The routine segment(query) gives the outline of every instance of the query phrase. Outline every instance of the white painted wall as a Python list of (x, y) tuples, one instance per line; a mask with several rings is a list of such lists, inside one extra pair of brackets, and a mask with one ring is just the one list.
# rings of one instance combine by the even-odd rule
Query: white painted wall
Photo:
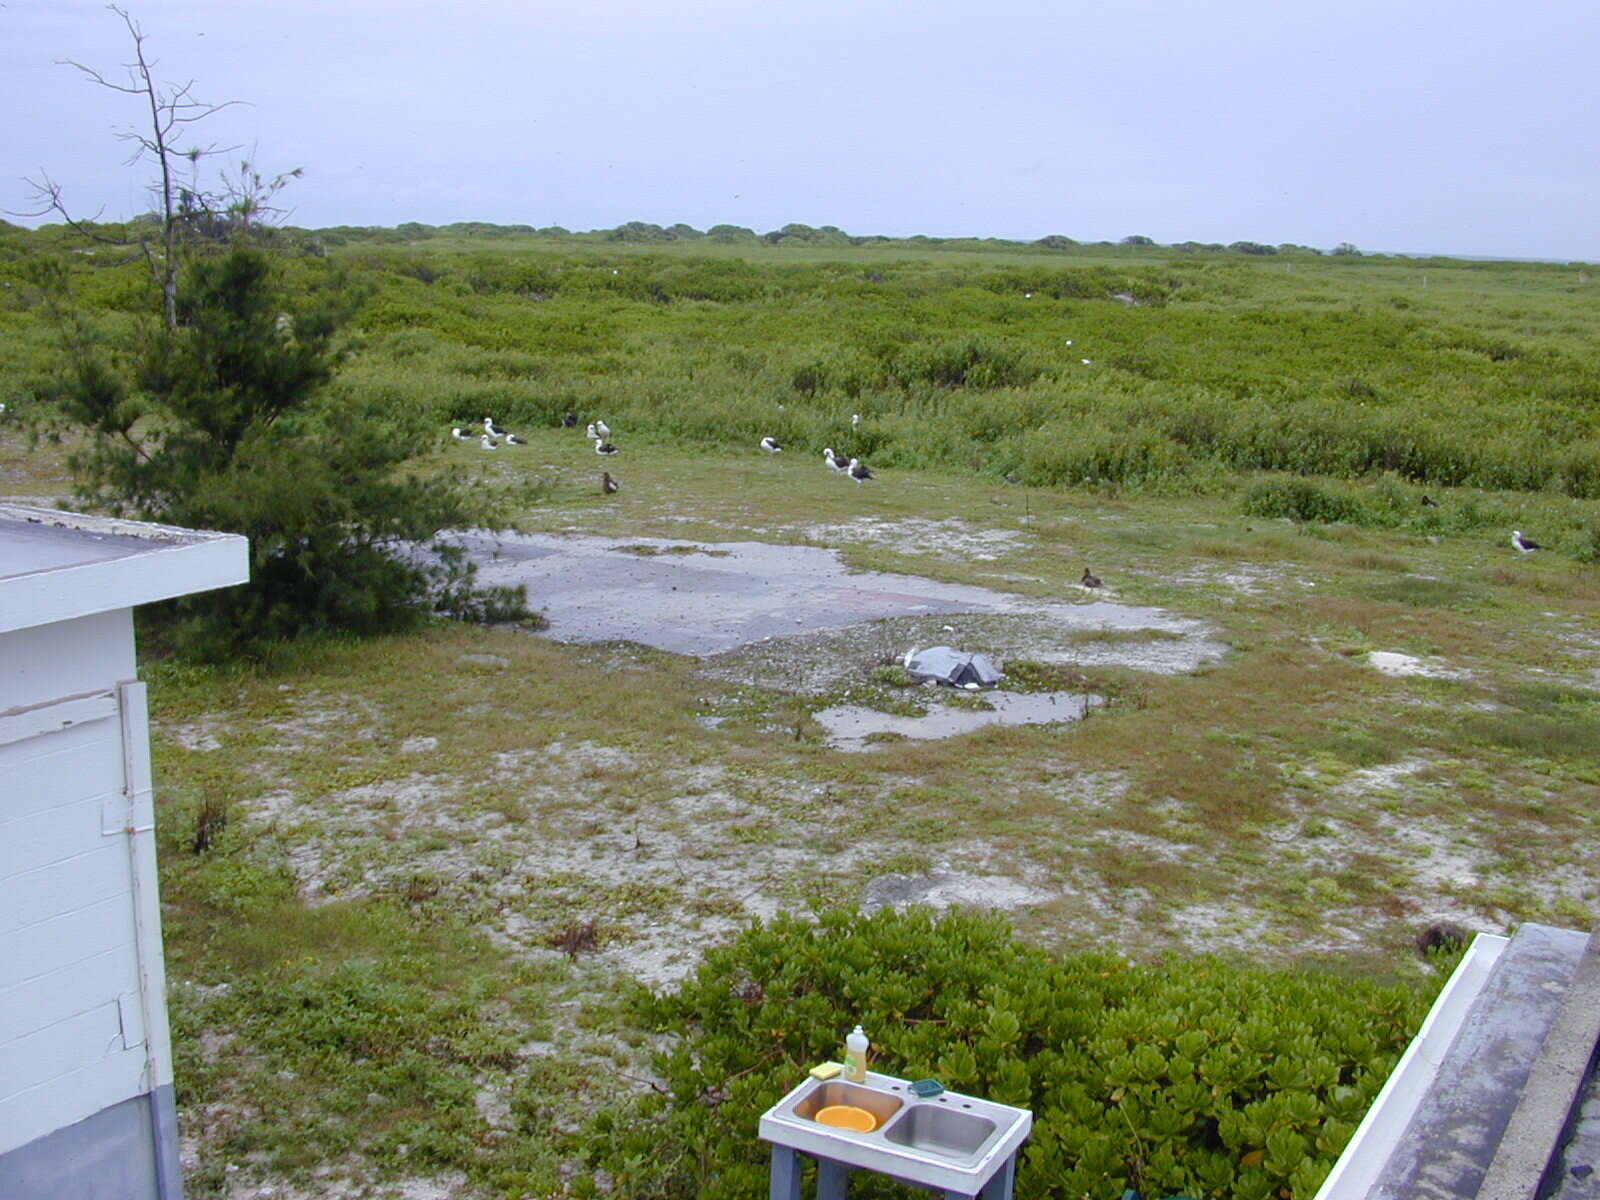
[[(131, 610), (124, 609), (0, 635), (0, 1008), (0, 1155), (171, 1080), (157, 926), (155, 975), (141, 992), (141, 933), (147, 958), (150, 932), (139, 926), (155, 915), (154, 871), (142, 686), (120, 697), (117, 684), (134, 676)], [(149, 882), (137, 881), (134, 864), (148, 860)]]

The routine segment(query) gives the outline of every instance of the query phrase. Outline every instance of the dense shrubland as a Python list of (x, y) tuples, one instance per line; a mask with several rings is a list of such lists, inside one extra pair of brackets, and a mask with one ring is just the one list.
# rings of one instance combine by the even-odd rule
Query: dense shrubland
[[(1352, 479), (1383, 472), (1420, 484), (1600, 498), (1600, 369), (1589, 350), (1600, 321), (1600, 295), (1566, 267), (1388, 262), (1299, 256), (1293, 270), (1231, 258), (1097, 260), (1065, 254), (948, 262), (838, 249), (839, 260), (699, 256), (683, 251), (615, 254), (555, 240), (416, 239), (404, 248), (354, 244), (339, 259), (376, 290), (357, 322), (366, 342), (341, 383), (353, 404), (367, 398), (438, 424), (491, 409), (510, 422), (553, 423), (565, 409), (600, 412), (629, 433), (741, 448), (768, 432), (813, 450), (840, 440), (852, 411), (869, 422), (868, 450), (882, 466), (1015, 472), (1034, 485), (1101, 484), (1180, 491), (1214, 489), (1219, 474), (1272, 471)], [(73, 260), (82, 296), (112, 316), (142, 304), (138, 275), (87, 256)], [(13, 258), (5, 325), (24, 330), (31, 322)], [(308, 257), (290, 265), (306, 287), (326, 265)], [(9, 235), (7, 247), (52, 241), (48, 232)]]

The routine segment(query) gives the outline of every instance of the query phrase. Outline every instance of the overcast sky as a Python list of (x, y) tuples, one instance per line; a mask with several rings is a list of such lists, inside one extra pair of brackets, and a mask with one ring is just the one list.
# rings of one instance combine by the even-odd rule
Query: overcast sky
[[(792, 221), (865, 233), (1114, 239), (1292, 242), (1327, 248), (1347, 240), (1366, 250), (1600, 260), (1600, 42), (1596, 0), (1353, 0), (1313, 6), (1290, 0), (920, 0), (677, 0), (274, 0), (270, 3), (127, 0), (163, 82), (192, 82), (200, 99), (248, 101), (198, 127), (196, 141), (253, 146), (261, 168), (305, 170), (285, 195), (295, 225), (497, 222), (593, 229), (633, 220), (773, 229)], [(147, 172), (128, 168), (114, 131), (139, 124), (140, 107), (53, 60), (71, 58), (122, 80), (132, 47), (120, 19), (94, 0), (0, 0), (0, 103), (8, 116), (0, 209), (27, 207), (26, 177), (48, 172), (79, 212), (115, 219), (148, 209)]]

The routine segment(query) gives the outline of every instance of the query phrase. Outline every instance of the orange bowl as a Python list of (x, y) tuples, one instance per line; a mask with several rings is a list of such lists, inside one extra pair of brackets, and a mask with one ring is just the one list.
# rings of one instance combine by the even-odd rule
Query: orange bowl
[(871, 1132), (878, 1126), (877, 1118), (868, 1110), (852, 1105), (829, 1105), (817, 1110), (814, 1119), (819, 1123), (858, 1132)]

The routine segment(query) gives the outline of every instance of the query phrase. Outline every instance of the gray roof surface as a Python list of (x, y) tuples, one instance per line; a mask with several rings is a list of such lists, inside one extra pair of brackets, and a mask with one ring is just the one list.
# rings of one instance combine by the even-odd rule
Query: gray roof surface
[(1419, 1106), (1370, 1200), (1459, 1200), (1477, 1196), (1525, 1090), (1547, 1035), (1561, 1014), (1588, 942), (1588, 934), (1531, 923), (1520, 926), (1449, 1050), (1434, 1086)]
[(113, 560), (149, 551), (153, 547), (151, 538), (94, 530), (37, 519), (29, 519), (0, 514), (0, 578), (12, 578), (33, 573)]

